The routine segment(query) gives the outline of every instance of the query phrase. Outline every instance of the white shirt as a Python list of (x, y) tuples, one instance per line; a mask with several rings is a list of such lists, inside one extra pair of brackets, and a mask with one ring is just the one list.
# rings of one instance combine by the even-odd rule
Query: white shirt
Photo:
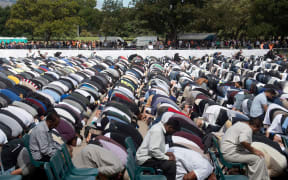
[(81, 113), (81, 111), (79, 109), (72, 105), (68, 103), (61, 101), (63, 102), (59, 102), (59, 104), (63, 104), (69, 106), (71, 108), (80, 115)]
[(54, 81), (50, 83), (47, 85), (51, 85), (52, 84), (58, 86), (64, 90), (66, 92), (70, 91), (69, 90), (69, 86), (68, 88), (66, 85), (59, 81)]
[(168, 122), (169, 118), (173, 116), (175, 113), (171, 112), (164, 112), (162, 115), (161, 119), (162, 123), (164, 123)]
[(80, 83), (84, 78), (81, 76), (77, 74), (70, 74), (69, 76), (73, 78), (74, 79), (75, 79)]
[(156, 94), (163, 95), (163, 96), (167, 96), (168, 97), (167, 91), (166, 93), (165, 91), (161, 89), (151, 88), (151, 90), (155, 90)]
[(169, 158), (166, 154), (165, 156), (166, 151), (165, 148), (165, 135), (166, 131), (162, 122), (160, 122), (151, 127), (151, 128), (147, 133), (141, 145), (138, 149), (136, 155), (136, 161), (138, 165), (141, 165), (145, 163), (148, 159), (155, 158), (159, 160), (169, 160)]
[(47, 100), (48, 98), (50, 102), (53, 106), (55, 104), (55, 100), (54, 99), (51, 95), (44, 93), (40, 91), (37, 91), (37, 93), (47, 98)]
[(46, 74), (50, 74), (56, 78), (57, 79), (61, 78), (60, 77), (58, 74), (52, 71), (48, 71), (47, 73), (46, 71)]
[(278, 114), (273, 120), (271, 125), (268, 129), (268, 132), (273, 133), (281, 134), (283, 133), (281, 124), (281, 120), (283, 116), (282, 114)]
[(162, 103), (162, 105), (161, 103), (157, 109), (160, 109), (162, 107), (168, 107), (169, 108), (170, 107), (179, 111), (181, 111), (178, 106), (173, 105), (168, 103)]
[(202, 116), (203, 116), (203, 118), (209, 122), (209, 124), (215, 125), (216, 123), (216, 121), (220, 112), (221, 109), (224, 109), (228, 111), (228, 109), (222, 106), (218, 105), (210, 105), (212, 106), (208, 106), (205, 110), (205, 111)]
[(228, 129), (223, 136), (221, 142), (220, 148), (223, 154), (228, 154), (238, 152), (236, 153), (242, 152), (246, 152), (247, 150), (240, 144), (243, 142), (252, 143), (252, 134), (253, 134), (252, 130), (249, 125), (243, 122), (237, 122), (229, 128)]
[(109, 108), (109, 106), (102, 111), (104, 112), (111, 111), (119, 114), (126, 117), (129, 121), (130, 122), (131, 122), (131, 118), (128, 116), (130, 115), (128, 115), (124, 112), (120, 110), (115, 107), (110, 106)]
[(176, 158), (176, 180), (182, 180), (185, 174), (190, 173), (188, 172), (194, 171), (195, 174), (197, 178), (197, 180), (203, 180), (207, 178), (213, 171), (213, 167), (207, 159), (206, 159), (199, 153), (189, 149), (178, 147), (173, 147), (169, 149), (173, 152)]
[(8, 141), (7, 142), (7, 137), (5, 133), (0, 129), (0, 145), (7, 143)]
[(148, 45), (148, 49), (151, 50), (153, 50), (153, 45)]
[(250, 109), (248, 107), (248, 103), (249, 99), (245, 99), (242, 103), (241, 107), (244, 114), (248, 116), (249, 116), (250, 112)]
[[(288, 98), (288, 94), (282, 94), (280, 97), (280, 99), (287, 99)], [(287, 83), (287, 85), (288, 85), (288, 84)]]
[(115, 87), (114, 90), (118, 90), (126, 94), (128, 95), (126, 96), (128, 96), (132, 99), (134, 100), (135, 98), (133, 92), (132, 92), (128, 89), (124, 87), (118, 86), (119, 87)]
[(93, 96), (88, 92), (84, 90), (80, 89), (77, 89), (73, 92), (78, 92), (79, 93), (87, 98), (88, 97), (90, 97), (90, 102), (91, 104), (95, 102), (95, 100)]
[(199, 149), (201, 149), (197, 144), (192, 141), (180, 136), (172, 136), (172, 139), (173, 143), (178, 144), (184, 143), (195, 147)]
[(12, 137), (16, 137), (20, 135), (23, 131), (23, 129), (17, 121), (11, 117), (5, 114), (0, 114), (0, 122), (4, 124), (10, 128), (12, 132)]
[(55, 108), (55, 110), (60, 116), (64, 117), (68, 120), (69, 120), (73, 123), (75, 124), (76, 122), (75, 118), (67, 111), (65, 109), (59, 108)]
[(28, 52), (26, 56), (29, 57), (34, 57), (35, 53), (36, 52), (31, 52), (33, 51), (29, 52)]
[(67, 76), (62, 76), (61, 78), (69, 80), (72, 82), (74, 87), (76, 87), (78, 85), (77, 81), (74, 80), (74, 79)]
[(282, 110), (286, 112), (288, 112), (288, 110), (285, 108), (277, 104), (270, 104), (268, 107), (267, 111), (264, 118), (263, 124), (268, 125), (270, 125), (271, 124), (270, 115), (271, 110), (276, 109), (276, 108)]
[(33, 117), (30, 113), (23, 109), (15, 106), (9, 106), (5, 108), (3, 108), (3, 109), (8, 111), (18, 117), (25, 125), (27, 127), (33, 123), (34, 122), (34, 118)]

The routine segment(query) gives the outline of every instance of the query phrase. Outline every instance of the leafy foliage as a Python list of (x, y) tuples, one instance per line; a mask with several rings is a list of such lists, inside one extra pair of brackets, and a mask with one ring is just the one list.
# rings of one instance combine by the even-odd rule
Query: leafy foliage
[(32, 36), (37, 36), (44, 37), (45, 40), (49, 40), (52, 36), (56, 37), (75, 36), (76, 34), (76, 27), (80, 22), (81, 18), (77, 14), (77, 10), (79, 9), (79, 5), (76, 1), (64, 0), (19, 0), (16, 4), (12, 6), (10, 17), (6, 24), (11, 30), (21, 29), (27, 32), (30, 32)]
[(215, 32), (220, 37), (240, 39), (253, 37), (256, 38), (260, 36), (269, 37), (277, 35), (283, 37), (287, 36), (288, 20), (288, 0), (184, 0), (131, 0), (128, 7), (123, 7), (123, 0), (104, 0), (103, 6), (101, 10), (95, 8), (97, 4), (97, 0), (18, 0), (17, 3), (10, 8), (0, 8), (0, 35), (5, 36), (15, 36), (28, 35), (32, 37), (41, 37), (46, 40), (53, 38), (75, 37), (78, 29), (81, 36), (101, 36), (99, 35), (111, 36), (134, 37), (140, 35), (158, 35), (174, 41), (177, 34), (183, 32)]
[(168, 38), (175, 39), (177, 34), (178, 33), (184, 30), (186, 25), (190, 22), (194, 21), (195, 17), (194, 13), (196, 8), (193, 2), (195, 1), (190, 1), (186, 0), (186, 3), (181, 3), (181, 1), (162, 0), (154, 1), (149, 0), (145, 0), (136, 4), (137, 16), (141, 23), (140, 25), (144, 28), (149, 29), (154, 31), (158, 34), (166, 35)]
[(200, 17), (204, 18), (197, 18), (194, 25), (198, 31), (202, 29), (207, 32), (215, 32), (222, 36), (230, 38), (239, 38), (246, 35), (247, 29), (249, 25), (250, 27), (249, 21), (251, 17), (249, 11), (251, 5), (249, 0), (210, 0), (206, 2), (204, 7), (199, 13)]
[(288, 25), (287, 21), (288, 19), (288, 1), (286, 0), (254, 0), (251, 4), (251, 14), (254, 14), (254, 16), (251, 16), (252, 23), (254, 23), (259, 29), (264, 30), (261, 27), (266, 29), (265, 33), (267, 34), (265, 35), (283, 35), (281, 36), (287, 35), (287, 31)]
[(0, 20), (0, 36), (9, 36), (10, 34), (9, 30), (5, 27), (5, 24), (9, 17), (10, 13), (10, 7), (8, 7), (4, 8), (0, 7), (0, 15), (1, 13)]

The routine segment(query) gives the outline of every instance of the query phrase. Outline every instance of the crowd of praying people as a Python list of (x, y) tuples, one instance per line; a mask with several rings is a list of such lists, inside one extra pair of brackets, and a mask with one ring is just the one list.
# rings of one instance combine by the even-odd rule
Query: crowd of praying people
[[(266, 55), (245, 57), (241, 51), (230, 58), (218, 52), (198, 58), (194, 57), (187, 59), (177, 54), (173, 57), (164, 56), (160, 57), (149, 56), (145, 57), (135, 54), (125, 57), (121, 56), (117, 58), (96, 56), (87, 57), (80, 55), (73, 57), (38, 55), (19, 58), (0, 58), (0, 114), (1, 178), (36, 179), (122, 179), (146, 179), (189, 180), (241, 179), (262, 180), (287, 178), (288, 139), (288, 63), (286, 57), (269, 51)], [(147, 126), (147, 132), (140, 132), (140, 126)], [(78, 153), (74, 152), (75, 148), (82, 148)]]
[(29, 41), (25, 43), (23, 42), (5, 42), (0, 40), (0, 49), (73, 49), (92, 50), (109, 49), (107, 50), (128, 49), (152, 49), (156, 50), (173, 49), (265, 49), (282, 48), (286, 49), (288, 46), (288, 38), (281, 39), (259, 40), (253, 40), (227, 39), (223, 39), (217, 38), (212, 40), (158, 40), (153, 42), (149, 42), (153, 47), (138, 47), (129, 41), (123, 41), (118, 40), (112, 41), (106, 40), (102, 41), (98, 40), (77, 40), (55, 41)]

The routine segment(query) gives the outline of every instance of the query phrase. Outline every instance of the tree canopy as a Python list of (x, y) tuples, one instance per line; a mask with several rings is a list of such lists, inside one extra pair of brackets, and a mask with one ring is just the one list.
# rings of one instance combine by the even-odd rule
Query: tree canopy
[(0, 6), (0, 15), (1, 13), (0, 20), (0, 36), (8, 36), (10, 35), (9, 28), (8, 30), (5, 26), (5, 24), (9, 17), (10, 13), (10, 7), (2, 8)]
[(80, 24), (81, 20), (80, 16), (78, 16), (78, 12), (80, 8), (79, 4), (75, 1), (65, 0), (18, 0), (16, 4), (12, 6), (9, 19), (6, 24), (11, 30), (17, 30), (21, 29), (26, 32), (31, 33), (32, 37), (34, 36), (38, 36), (42, 37), (46, 40), (50, 40), (51, 36), (58, 37), (69, 36), (75, 34), (77, 26), (76, 25)]
[(183, 0), (131, 0), (128, 7), (123, 7), (123, 0), (104, 0), (102, 9), (95, 8), (97, 4), (97, 0), (19, 0), (10, 8), (0, 8), (0, 36), (18, 36), (22, 35), (41, 38), (46, 41), (52, 38), (76, 37), (78, 29), (81, 36), (112, 36), (133, 37), (141, 35), (157, 35), (174, 41), (178, 33), (201, 32), (210, 32), (217, 33), (218, 37), (239, 39), (240, 38), (251, 38), (279, 36), (283, 37), (287, 36), (288, 20), (288, 0)]

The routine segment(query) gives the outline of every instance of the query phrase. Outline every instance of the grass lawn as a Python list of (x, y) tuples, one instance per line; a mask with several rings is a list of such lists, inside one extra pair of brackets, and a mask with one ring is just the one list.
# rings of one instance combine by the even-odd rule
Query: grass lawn
[(79, 40), (86, 41), (99, 40), (99, 37), (76, 37), (71, 39), (75, 40)]

